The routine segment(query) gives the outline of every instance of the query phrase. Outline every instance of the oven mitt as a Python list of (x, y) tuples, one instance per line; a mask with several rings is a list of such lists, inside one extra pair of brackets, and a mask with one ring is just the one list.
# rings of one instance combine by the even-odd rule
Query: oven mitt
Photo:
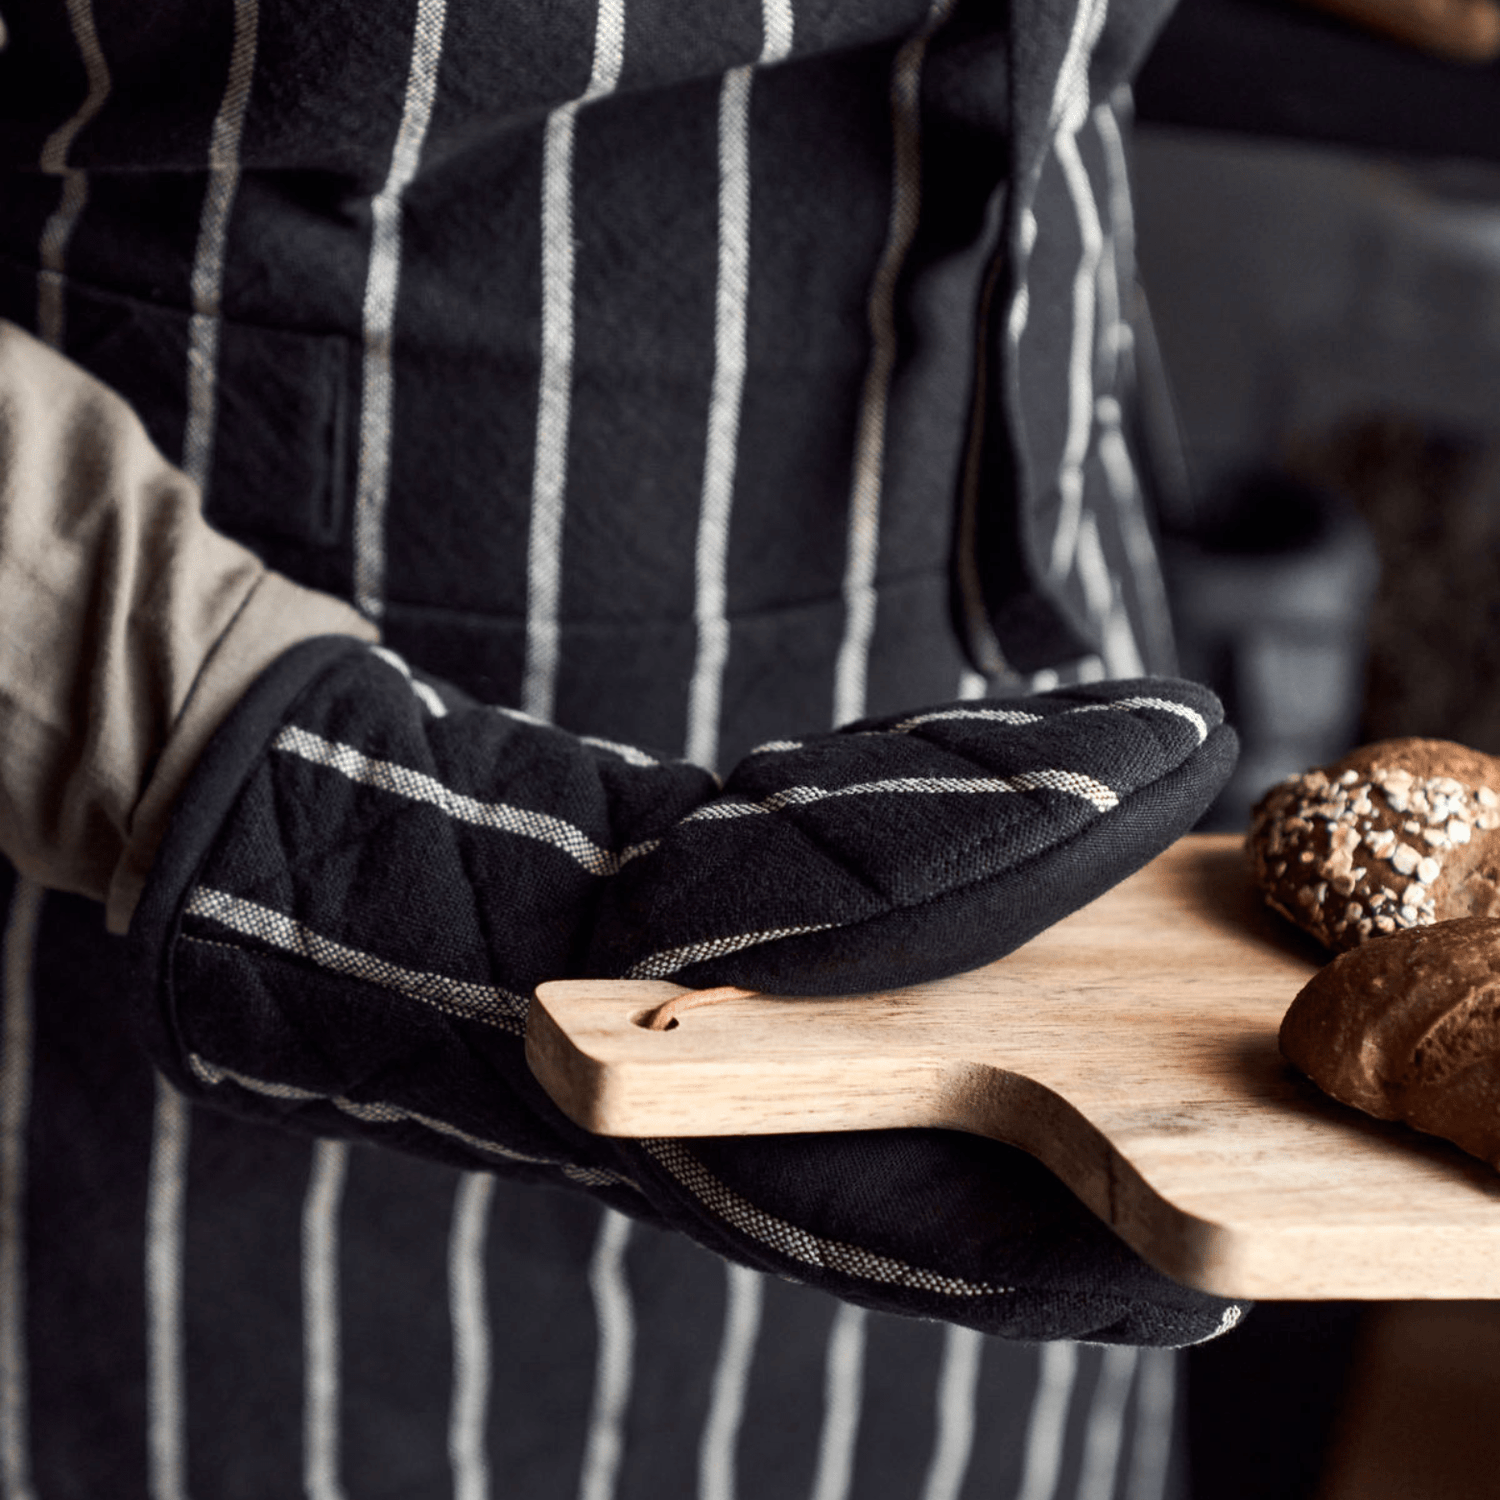
[(758, 748), (720, 786), (707, 771), (484, 706), (381, 648), (325, 636), (290, 649), (257, 680), (212, 739), (177, 806), (130, 928), (135, 1000), (146, 1046), (183, 1093), (209, 1105), (323, 1135), (352, 1135), (455, 1163), (593, 1191), (624, 1212), (680, 1228), (724, 1255), (877, 1306), (1031, 1339), (1062, 1336), (1175, 1345), (1210, 1336), (1232, 1321), (1238, 1306), (1183, 1289), (1146, 1267), (1028, 1156), (947, 1131), (631, 1143), (593, 1137), (566, 1121), (529, 1074), (522, 1047), (528, 995), (547, 978), (628, 975), (799, 993), (855, 992), (943, 976), (999, 957), (1135, 869), (1192, 826), (1229, 774), (1236, 744), (1206, 688), (1160, 679), (1093, 685), (1006, 703), (966, 702)]
[(662, 831), (658, 847), (630, 862), (604, 889), (587, 962), (590, 974), (669, 979), (693, 988), (730, 983), (778, 994), (841, 994), (902, 986), (961, 972), (997, 959), (1120, 881), (1194, 825), (1233, 766), (1238, 745), (1211, 691), (1197, 684), (1156, 679), (1073, 688), (1014, 702), (956, 704), (758, 748), (737, 765), (719, 794)]

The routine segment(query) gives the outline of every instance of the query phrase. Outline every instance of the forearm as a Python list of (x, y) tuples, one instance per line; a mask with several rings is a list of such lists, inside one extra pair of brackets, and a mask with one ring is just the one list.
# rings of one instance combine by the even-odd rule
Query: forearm
[(197, 488), (159, 453), (128, 406), (100, 383), (15, 327), (0, 321), (0, 810), (0, 848), (24, 873), (45, 885), (107, 900), (110, 928), (124, 931), (177, 795), (213, 730), (265, 666), (298, 640), (328, 632), (375, 639), (375, 630), (341, 602), (269, 571), (247, 549), (216, 533), (202, 518)]

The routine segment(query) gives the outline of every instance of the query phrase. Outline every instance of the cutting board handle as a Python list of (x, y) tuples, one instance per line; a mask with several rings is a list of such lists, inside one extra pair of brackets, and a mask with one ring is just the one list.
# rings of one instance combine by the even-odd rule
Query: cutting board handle
[(1154, 1265), (1188, 1279), (1214, 1255), (1215, 1226), (1178, 1209), (1159, 1194), (1079, 1110), (1052, 1090), (1021, 1073), (955, 1054), (953, 1026), (922, 1027), (923, 996), (913, 990), (841, 999), (774, 997), (728, 987), (694, 992), (656, 981), (563, 981), (539, 986), (528, 1025), (527, 1054), (532, 1070), (568, 1118), (592, 1132), (615, 1136), (657, 1138), (935, 1127), (962, 1130), (1022, 1147), (1040, 1159), (1093, 1210)]

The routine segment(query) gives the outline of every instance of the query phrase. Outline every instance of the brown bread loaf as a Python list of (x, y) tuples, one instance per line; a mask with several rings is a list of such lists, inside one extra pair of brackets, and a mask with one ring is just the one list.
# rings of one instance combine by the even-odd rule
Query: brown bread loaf
[(1378, 936), (1467, 916), (1500, 916), (1500, 760), (1456, 744), (1428, 739), (1395, 739), (1364, 746), (1332, 764), (1283, 781), (1264, 797), (1253, 813), (1248, 843), (1254, 874), (1268, 903), (1333, 950), (1345, 950)]
[(1333, 1097), (1383, 1119), (1395, 1119), (1447, 1139), (1500, 1168), (1500, 919), (1472, 917), (1410, 928), (1366, 942), (1329, 963), (1301, 990), (1284, 1019), (1279, 1038), (1284, 1056)]

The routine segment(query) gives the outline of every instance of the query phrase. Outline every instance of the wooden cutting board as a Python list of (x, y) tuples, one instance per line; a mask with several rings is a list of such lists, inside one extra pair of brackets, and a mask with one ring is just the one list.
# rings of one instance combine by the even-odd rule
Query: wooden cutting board
[(526, 1038), (532, 1070), (572, 1120), (604, 1135), (658, 1137), (940, 1125), (993, 1136), (1031, 1150), (1150, 1262), (1181, 1281), (1224, 1295), (1271, 1298), (1500, 1298), (1500, 1173), (1445, 1143), (1333, 1103), (1280, 1059), (1276, 1032), (1287, 1005), (1325, 955), (1261, 905), (1246, 879), (1237, 836), (1188, 836), (1133, 877), (996, 964), (941, 982), (840, 1000), (752, 996), (686, 1012), (671, 1030), (645, 1030), (637, 1018), (681, 990), (665, 982), (554, 982), (539, 987)]

